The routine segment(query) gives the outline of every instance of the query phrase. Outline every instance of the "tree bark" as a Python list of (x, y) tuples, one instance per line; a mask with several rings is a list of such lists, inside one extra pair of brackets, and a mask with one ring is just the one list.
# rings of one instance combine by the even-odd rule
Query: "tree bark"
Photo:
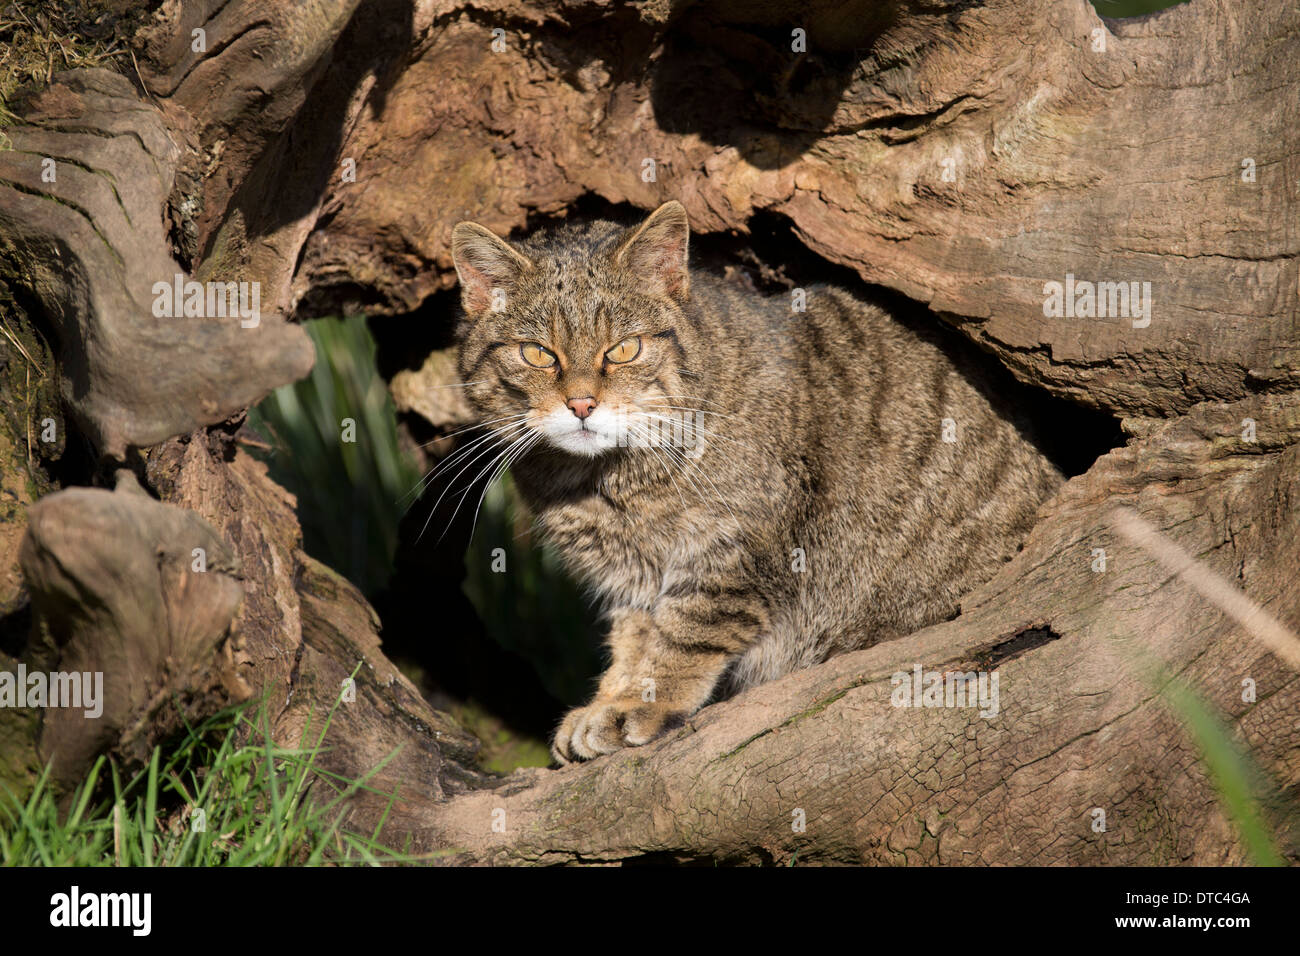
[[(1240, 863), (1249, 859), (1183, 720), (1164, 694), (1173, 679), (1191, 686), (1221, 716), (1267, 780), (1266, 822), (1287, 859), (1299, 859), (1300, 685), (1287, 644), (1264, 641), (1123, 529), (1116, 507), (1130, 508), (1292, 631), (1300, 627), (1300, 325), (1300, 240), (1293, 226), (1300, 187), (1300, 14), (1288, 0), (1200, 0), (1131, 22), (1101, 20), (1088, 3), (811, 3), (792, 21), (777, 3), (447, 3), (212, 0), (163, 6), (134, 38), (129, 71), (69, 70), (27, 98), (0, 154), (0, 302), (5, 318), (0, 474), (10, 506), (0, 522), (0, 665), (104, 671), (113, 712), (97, 725), (0, 709), (0, 780), (21, 785), (47, 760), (66, 788), (99, 751), (137, 762), (185, 718), (270, 689), (276, 739), (293, 746), (360, 662), (357, 701), (341, 707), (329, 741), (329, 769), (360, 776), (400, 747), (371, 785), (400, 794), (382, 836), (470, 863), (628, 861), (960, 863)], [(235, 438), (242, 410), (310, 368), (311, 351), (298, 319), (357, 310), (413, 318), (399, 335), (416, 352), (453, 281), (449, 232), (464, 217), (503, 231), (561, 214), (589, 195), (646, 209), (679, 198), (698, 232), (747, 234), (760, 221), (786, 223), (798, 244), (924, 306), (1037, 389), (1122, 418), (1130, 440), (1064, 486), (1015, 558), (947, 623), (807, 670), (707, 708), (671, 736), (585, 765), (493, 777), (474, 768), (474, 739), (432, 708), (383, 655), (376, 616), (353, 586), (303, 553), (292, 501)], [(183, 278), (260, 283), (260, 322), (156, 315), (154, 284)], [(997, 669), (1001, 709), (893, 707), (894, 675)], [(1047, 315), (1047, 282), (1150, 282), (1150, 317)], [(393, 378), (398, 406), (444, 429), (468, 413), (427, 390), (450, 373), (444, 354)], [(386, 802), (370, 795), (352, 804), (350, 824), (372, 830)], [(117, 488), (55, 488), (117, 471)], [(56, 422), (54, 442), (33, 438), (45, 417)]]

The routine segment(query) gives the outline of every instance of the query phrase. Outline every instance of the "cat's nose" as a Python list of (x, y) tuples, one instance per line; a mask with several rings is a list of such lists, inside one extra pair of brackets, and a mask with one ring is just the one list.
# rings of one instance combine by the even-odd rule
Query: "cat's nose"
[(570, 408), (578, 419), (584, 419), (588, 417), (597, 404), (596, 399), (591, 396), (579, 398), (570, 398), (566, 401), (566, 405)]

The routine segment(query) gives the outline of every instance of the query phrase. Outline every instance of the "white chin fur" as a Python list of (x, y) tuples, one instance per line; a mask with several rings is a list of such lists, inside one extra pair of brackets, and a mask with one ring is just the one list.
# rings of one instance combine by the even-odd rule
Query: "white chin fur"
[(541, 423), (542, 431), (552, 445), (568, 453), (584, 457), (594, 457), (618, 446), (621, 429), (613, 413), (599, 407), (593, 410), (586, 420), (580, 420), (565, 406), (546, 416)]

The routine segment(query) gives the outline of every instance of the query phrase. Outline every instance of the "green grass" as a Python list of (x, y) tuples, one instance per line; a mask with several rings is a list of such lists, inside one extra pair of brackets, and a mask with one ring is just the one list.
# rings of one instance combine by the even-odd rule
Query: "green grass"
[(255, 709), (247, 705), (226, 710), (195, 727), (165, 755), (156, 747), (147, 766), (126, 781), (114, 763), (101, 756), (61, 809), (46, 772), (25, 801), (0, 792), (0, 864), (8, 866), (187, 866), (376, 865), (383, 863), (416, 863), (428, 859), (391, 849), (379, 842), (383, 821), (371, 834), (350, 833), (342, 824), (348, 800), (364, 789), (382, 764), (360, 779), (347, 781), (318, 765), (332, 710), (316, 733), (310, 724), (302, 736), (313, 744), (295, 750), (274, 744), (266, 730), (266, 704)]
[(267, 459), (272, 478), (295, 494), (307, 552), (347, 577), (369, 596), (391, 577), (402, 508), (400, 500), (419, 480), (418, 468), (398, 447), (395, 412), (387, 386), (376, 371), (375, 344), (362, 315), (343, 319), (324, 319), (305, 323), (318, 357), (311, 374), (302, 381), (276, 390), (249, 413), (250, 426), (270, 439), (273, 449)]
[(1286, 861), (1274, 842), (1263, 811), (1266, 794), (1281, 792), (1253, 762), (1245, 750), (1234, 742), (1227, 727), (1193, 689), (1182, 681), (1170, 680), (1164, 687), (1162, 696), (1194, 742), (1224, 812), (1234, 825), (1253, 864), (1261, 866), (1285, 866)]

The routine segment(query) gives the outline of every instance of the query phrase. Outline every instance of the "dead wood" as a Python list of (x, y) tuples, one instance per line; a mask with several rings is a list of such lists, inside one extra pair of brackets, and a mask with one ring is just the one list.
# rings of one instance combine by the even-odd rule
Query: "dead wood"
[[(810, 3), (793, 18), (777, 3), (430, 3), (215, 0), (162, 6), (131, 43), (138, 59), (129, 71), (69, 70), (22, 102), (0, 159), (0, 304), (28, 335), (0, 341), (5, 367), (51, 374), (73, 429), (99, 457), (138, 469), (151, 492), (53, 487), (31, 450), (31, 389), (9, 374), (0, 460), (12, 506), (1, 523), (6, 633), (0, 665), (103, 670), (111, 704), (99, 722), (2, 714), (4, 778), (21, 782), (49, 758), (66, 785), (104, 750), (135, 762), (178, 724), (231, 700), (269, 691), (276, 738), (294, 745), (359, 665), (357, 701), (341, 706), (329, 741), (331, 768), (357, 776), (398, 750), (373, 785), (400, 794), (384, 836), (475, 863), (689, 860), (911, 863), (1242, 863), (1247, 854), (1165, 689), (1173, 678), (1197, 689), (1270, 780), (1269, 826), (1292, 861), (1300, 839), (1282, 810), (1300, 789), (1300, 676), (1144, 549), (1116, 533), (1115, 506), (1127, 505), (1293, 631), (1300, 628), (1300, 446), (1297, 208), (1300, 14), (1289, 0), (1200, 0), (1134, 21), (1102, 21), (1088, 3)], [(297, 319), (356, 310), (447, 322), (436, 294), (451, 287), (450, 227), (470, 217), (504, 233), (593, 197), (646, 209), (679, 198), (698, 232), (749, 231), (761, 220), (787, 226), (790, 240), (926, 307), (1036, 388), (1124, 419), (1131, 439), (1064, 487), (1014, 561), (964, 602), (960, 618), (764, 686), (705, 710), (668, 738), (582, 766), (492, 778), (474, 768), (475, 740), (430, 706), (383, 655), (376, 616), (353, 586), (303, 553), (292, 500), (229, 441), (230, 421), (271, 389), (306, 374), (313, 357)], [(1000, 712), (892, 706), (893, 676), (923, 670), (998, 670)], [(183, 280), (260, 283), (261, 319), (156, 315), (154, 285)], [(1151, 283), (1150, 316), (1048, 314), (1046, 284), (1068, 280)], [(435, 357), (423, 375), (395, 379), (398, 404), (445, 428), (466, 411), (423, 392), (444, 371)], [(351, 824), (369, 831), (385, 801), (356, 801)]]

